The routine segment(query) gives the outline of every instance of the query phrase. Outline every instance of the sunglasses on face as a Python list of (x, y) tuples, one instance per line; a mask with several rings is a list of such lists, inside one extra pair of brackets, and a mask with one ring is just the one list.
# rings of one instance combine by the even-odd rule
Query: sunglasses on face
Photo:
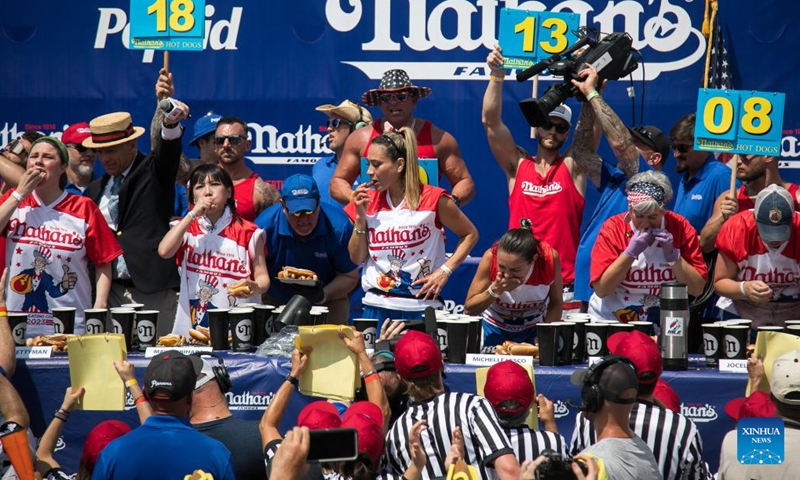
[(15, 139), (6, 146), (6, 150), (11, 153), (21, 158), (23, 154), (27, 154), (27, 151), (23, 143), (19, 139)]
[(569, 125), (563, 124), (556, 124), (548, 122), (540, 127), (541, 128), (545, 130), (549, 130), (555, 127), (556, 132), (560, 134), (563, 134), (569, 131)]
[(315, 212), (312, 210), (301, 210), (290, 214), (296, 217), (300, 217), (312, 215)]
[(71, 148), (75, 149), (78, 153), (82, 154), (88, 150), (89, 149), (79, 144), (71, 143), (69, 143), (65, 145), (67, 148)]
[(693, 149), (693, 145), (689, 144), (690, 145), (674, 143), (674, 141), (671, 145), (671, 149), (680, 153), (683, 154)]
[(394, 99), (399, 102), (403, 102), (407, 100), (412, 94), (408, 92), (396, 92), (394, 93), (384, 93), (380, 94), (379, 98), (382, 103), (388, 103)]
[(213, 141), (215, 145), (220, 146), (224, 145), (226, 140), (228, 140), (232, 146), (236, 146), (240, 144), (247, 137), (236, 135), (230, 135), (228, 136), (214, 136)]
[(334, 130), (339, 128), (341, 126), (345, 126), (349, 127), (353, 124), (348, 121), (336, 118), (332, 119), (329, 119), (326, 123), (326, 128), (334, 129)]

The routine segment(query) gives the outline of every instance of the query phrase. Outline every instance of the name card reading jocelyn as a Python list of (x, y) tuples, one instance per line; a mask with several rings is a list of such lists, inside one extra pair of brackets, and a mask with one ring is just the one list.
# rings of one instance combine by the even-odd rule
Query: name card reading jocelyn
[(15, 349), (16, 359), (42, 359), (51, 358), (53, 349), (53, 346), (17, 346)]
[(211, 352), (213, 347), (207, 346), (182, 346), (180, 347), (148, 347), (145, 352), (145, 358), (151, 358), (156, 355), (160, 354), (167, 351), (171, 351), (175, 350), (185, 355), (190, 355), (194, 353), (201, 352)]
[(512, 361), (521, 365), (527, 365), (534, 366), (533, 357), (529, 356), (509, 355), (483, 354), (467, 354), (466, 359), (466, 365), (483, 366), (490, 366), (505, 361)]
[(747, 359), (720, 359), (718, 362), (719, 367), (719, 371), (723, 373), (742, 373), (747, 374)]

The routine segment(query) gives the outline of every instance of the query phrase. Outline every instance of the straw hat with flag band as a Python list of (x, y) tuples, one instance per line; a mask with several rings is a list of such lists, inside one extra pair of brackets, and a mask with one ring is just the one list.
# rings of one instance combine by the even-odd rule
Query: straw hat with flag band
[(145, 132), (145, 128), (133, 126), (130, 113), (126, 112), (114, 112), (97, 117), (89, 123), (91, 133), (91, 137), (82, 142), (83, 147), (98, 149), (116, 146), (137, 138)]
[(380, 94), (386, 92), (398, 92), (405, 91), (414, 92), (419, 99), (425, 98), (431, 94), (431, 89), (428, 87), (422, 87), (413, 85), (407, 73), (401, 69), (392, 69), (384, 73), (378, 88), (369, 90), (362, 95), (362, 100), (365, 105), (370, 106), (378, 106), (380, 103)]

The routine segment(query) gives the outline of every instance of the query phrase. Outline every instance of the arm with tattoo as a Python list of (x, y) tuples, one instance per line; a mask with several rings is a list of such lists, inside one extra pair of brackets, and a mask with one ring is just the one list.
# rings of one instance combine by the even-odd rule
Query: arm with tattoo
[(639, 154), (634, 144), (633, 139), (629, 131), (618, 116), (610, 106), (605, 102), (601, 96), (596, 96), (589, 102), (600, 124), (608, 142), (618, 160), (618, 166), (629, 178), (638, 172), (639, 158)]
[(581, 109), (581, 111), (575, 131), (573, 143), (571, 149), (571, 156), (585, 174), (592, 182), (595, 186), (600, 187), (602, 167), (602, 160), (597, 153), (597, 143), (596, 139), (599, 135), (599, 127), (592, 108), (585, 104)]
[(263, 210), (277, 202), (280, 197), (279, 193), (275, 187), (259, 178), (255, 181), (253, 198), (256, 214), (260, 214)]

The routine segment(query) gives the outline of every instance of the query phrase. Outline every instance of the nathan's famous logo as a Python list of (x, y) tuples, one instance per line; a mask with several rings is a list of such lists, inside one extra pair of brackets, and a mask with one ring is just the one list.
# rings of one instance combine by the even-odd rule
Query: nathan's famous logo
[(700, 422), (701, 423), (711, 422), (717, 419), (718, 415), (716, 410), (716, 406), (707, 403), (703, 404), (689, 404), (681, 403), (681, 414), (690, 419), (696, 423)]
[[(213, 5), (206, 3), (204, 12), (205, 20), (205, 34), (203, 44), (203, 49), (220, 50), (236, 50), (238, 37), (243, 13), (243, 7), (232, 7), (228, 20), (215, 17), (216, 9)], [(99, 15), (94, 47), (96, 49), (105, 49), (109, 37), (118, 35), (124, 48), (129, 44), (130, 28), (126, 10), (119, 8), (104, 8), (99, 9)], [(144, 50), (142, 59), (142, 63), (152, 63), (155, 50)], [(160, 46), (155, 43), (154, 47)]]
[(537, 185), (529, 181), (523, 181), (521, 184), (522, 193), (531, 196), (542, 197), (556, 194), (564, 190), (559, 182), (555, 182), (544, 185)]
[[(326, 0), (325, 15), (330, 26), (340, 32), (352, 32), (358, 29), (358, 36), (363, 36), (363, 30), (369, 30), (373, 38), (361, 45), (362, 52), (399, 52), (403, 51), (422, 52), (433, 50), (448, 52), (459, 50), (466, 52), (491, 50), (498, 36), (496, 29), (500, 8), (539, 10), (542, 3), (513, 0), (445, 0), (438, 2), (409, 2), (407, 18), (398, 16), (399, 8), (393, 8), (393, 3), (383, 0), (350, 0), (345, 8), (342, 0)], [(644, 12), (643, 2), (635, 0), (608, 1), (600, 12), (583, 0), (565, 0), (552, 7), (552, 12), (574, 12), (581, 16), (580, 25), (597, 25), (601, 32), (626, 31), (633, 37), (633, 48), (647, 52), (648, 64), (646, 69), (638, 69), (632, 74), (636, 80), (646, 75), (645, 80), (655, 80), (661, 73), (678, 70), (693, 64), (703, 57), (706, 45), (700, 30), (692, 25), (692, 18), (686, 10), (665, 0), (656, 0), (658, 11)], [(435, 61), (431, 62), (406, 62), (384, 55), (377, 61), (348, 60), (343, 62), (359, 69), (371, 79), (380, 79), (389, 59), (393, 68), (404, 68), (413, 80), (460, 79), (483, 79), (489, 75), (484, 62)], [(673, 57), (659, 62), (659, 54), (675, 51), (686, 45), (693, 50), (680, 60)], [(604, 2), (594, 2), (599, 8)]]
[(225, 394), (228, 404), (230, 410), (262, 410), (269, 406), (274, 395), (274, 392), (264, 393), (245, 391), (237, 394), (230, 392)]
[(431, 236), (431, 230), (427, 224), (421, 225), (394, 227), (382, 230), (377, 230), (373, 228), (368, 229), (370, 248), (382, 250), (391, 248), (400, 245), (407, 249), (411, 249), (423, 244)]
[[(742, 269), (741, 281), (751, 281), (756, 280), (761, 281), (770, 285), (792, 285), (797, 283), (797, 277), (794, 271), (790, 270), (780, 271), (777, 267), (773, 268), (766, 272), (758, 273), (754, 267), (747, 266)], [(773, 215), (771, 211), (769, 215)]]
[(209, 274), (214, 274), (220, 272), (229, 272), (244, 275), (250, 274), (247, 267), (240, 259), (228, 254), (224, 254), (211, 251), (197, 251), (190, 245), (186, 253), (187, 268), (191, 270), (202, 270)]
[(8, 224), (8, 239), (18, 241), (23, 237), (36, 239), (49, 245), (48, 247), (69, 250), (76, 250), (82, 248), (84, 241), (84, 237), (75, 231), (69, 230), (57, 225), (30, 225), (16, 218), (12, 218)]

